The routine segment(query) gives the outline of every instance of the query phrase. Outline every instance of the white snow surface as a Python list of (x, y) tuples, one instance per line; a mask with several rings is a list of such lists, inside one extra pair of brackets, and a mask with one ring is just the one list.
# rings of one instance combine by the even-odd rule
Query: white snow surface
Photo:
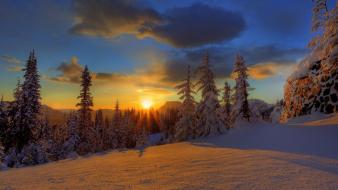
[(324, 117), (317, 115), (311, 117), (307, 116), (283, 125), (261, 122), (249, 123), (242, 121), (238, 121), (235, 128), (220, 136), (212, 136), (192, 141), (158, 146), (149, 147), (143, 150), (113, 151), (75, 159), (70, 159), (32, 167), (5, 170), (0, 172), (0, 189), (112, 189), (116, 190), (123, 189), (162, 189), (169, 190), (186, 189), (190, 190), (207, 189), (211, 190), (222, 189), (338, 189), (338, 113)]

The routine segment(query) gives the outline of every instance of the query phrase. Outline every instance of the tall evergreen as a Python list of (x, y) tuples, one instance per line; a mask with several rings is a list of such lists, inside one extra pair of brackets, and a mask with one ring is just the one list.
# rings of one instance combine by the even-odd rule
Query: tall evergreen
[(236, 61), (234, 67), (233, 73), (235, 77), (235, 81), (236, 83), (234, 89), (235, 90), (233, 98), (234, 100), (233, 113), (235, 118), (239, 115), (249, 121), (250, 117), (250, 112), (248, 100), (248, 90), (249, 84), (247, 80), (248, 76), (247, 73), (247, 68), (243, 57), (239, 55), (236, 56)]
[(88, 145), (91, 144), (93, 133), (93, 125), (92, 121), (91, 116), (92, 109), (91, 108), (93, 105), (93, 98), (90, 91), (90, 86), (91, 88), (92, 84), (90, 73), (87, 66), (86, 65), (82, 73), (81, 80), (81, 86), (82, 88), (78, 97), (79, 100), (80, 98), (80, 102), (76, 106), (80, 107), (78, 111), (79, 117), (79, 133), (81, 141), (88, 144)]
[(180, 118), (176, 124), (176, 130), (175, 139), (179, 141), (188, 139), (189, 138), (193, 138), (195, 133), (196, 118), (195, 117), (195, 101), (193, 95), (195, 93), (192, 89), (192, 85), (190, 73), (190, 67), (188, 64), (187, 75), (185, 81), (175, 87), (179, 90), (177, 95), (181, 95), (179, 99), (183, 100), (182, 105), (179, 112), (180, 116)]
[(9, 110), (9, 121), (10, 129), (7, 130), (7, 138), (9, 146), (15, 147), (19, 152), (26, 145), (35, 141), (38, 136), (37, 135), (39, 131), (40, 125), (39, 118), (41, 105), (40, 88), (41, 87), (39, 83), (40, 77), (37, 70), (37, 60), (33, 50), (30, 54), (26, 64), (24, 76), (24, 81), (21, 85), (19, 80), (17, 87), (14, 92), (14, 101), (10, 103)]
[(226, 128), (230, 128), (230, 126), (232, 122), (230, 115), (231, 115), (231, 102), (230, 104), (231, 89), (230, 84), (229, 86), (228, 82), (225, 82), (223, 92), (223, 100), (222, 98), (223, 104), (221, 108), (220, 115), (220, 116)]
[(198, 68), (197, 72), (199, 75), (199, 79), (196, 85), (201, 93), (202, 98), (200, 102), (197, 107), (197, 128), (199, 135), (219, 134), (222, 133), (224, 127), (223, 124), (218, 116), (218, 110), (220, 106), (218, 99), (218, 91), (216, 87), (214, 79), (214, 75), (210, 67), (209, 62), (209, 56), (207, 52), (202, 63)]
[(9, 125), (8, 127), (8, 122), (7, 111), (5, 107), (5, 104), (3, 100), (3, 96), (1, 97), (0, 106), (0, 150), (1, 152), (3, 147), (4, 149), (4, 145), (6, 137), (6, 130), (7, 132)]
[(104, 124), (103, 114), (101, 109), (97, 111), (95, 117), (95, 144), (96, 150), (102, 150), (103, 146), (103, 136), (102, 136)]

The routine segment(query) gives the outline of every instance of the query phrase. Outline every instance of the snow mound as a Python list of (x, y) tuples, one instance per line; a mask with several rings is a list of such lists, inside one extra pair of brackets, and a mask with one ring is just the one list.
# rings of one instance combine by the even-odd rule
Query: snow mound
[(302, 60), (299, 62), (295, 68), (295, 69), (288, 78), (288, 80), (295, 80), (303, 78), (307, 76), (308, 76), (310, 69), (314, 64), (320, 60), (320, 51), (314, 51), (312, 52)]

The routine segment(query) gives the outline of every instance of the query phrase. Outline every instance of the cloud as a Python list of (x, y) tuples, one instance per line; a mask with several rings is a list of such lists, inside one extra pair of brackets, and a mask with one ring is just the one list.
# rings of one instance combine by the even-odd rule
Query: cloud
[(14, 72), (19, 72), (23, 70), (23, 69), (22, 65), (21, 67), (22, 61), (15, 57), (6, 55), (2, 55), (1, 57), (0, 55), (0, 61), (4, 63), (7, 70), (7, 71)]
[(135, 0), (116, 0), (112, 1), (104, 0), (99, 0), (95, 1), (89, 0), (75, 0), (73, 6), (76, 14), (75, 21), (76, 19), (75, 25), (71, 29), (72, 33), (85, 35), (100, 36), (109, 38), (110, 37), (116, 37), (123, 34), (138, 34), (140, 29), (151, 25), (161, 21), (161, 16), (154, 10), (147, 8), (143, 8), (137, 5)]
[(81, 74), (84, 68), (83, 66), (78, 63), (78, 58), (74, 56), (73, 56), (69, 62), (64, 62), (59, 65), (56, 69), (58, 71), (62, 74), (55, 77), (49, 77), (50, 80), (59, 82), (76, 83), (80, 83), (81, 79)]
[(278, 75), (286, 77), (290, 72), (293, 67), (294, 69), (295, 63), (296, 62), (277, 63), (271, 62), (267, 62), (269, 63), (263, 63), (254, 65), (248, 68), (248, 72), (249, 78), (257, 80), (261, 80), (273, 77)]
[[(149, 89), (147, 88), (156, 89), (161, 89), (171, 87), (175, 84), (164, 80), (164, 73), (165, 73), (163, 65), (158, 63), (150, 63), (144, 66), (135, 68), (133, 72), (127, 74), (115, 72), (91, 72), (92, 79), (95, 84), (101, 86), (105, 85), (126, 86), (133, 86), (139, 89)], [(69, 62), (62, 62), (57, 68), (52, 69), (62, 74), (55, 76), (45, 76), (46, 79), (52, 81), (56, 82), (71, 83), (81, 83), (81, 74), (84, 67), (78, 62), (78, 58), (74, 56)]]
[(1, 57), (0, 55), (0, 60), (4, 62), (10, 64), (19, 65), (23, 62), (22, 61), (15, 57), (6, 55), (2, 55)]
[(93, 1), (87, 0), (82, 1), (75, 0), (74, 5), (75, 15), (75, 22), (70, 31), (75, 34), (94, 36), (99, 36), (107, 38), (114, 38), (126, 34), (130, 34), (140, 38), (149, 37), (176, 47), (194, 47), (213, 43), (217, 43), (225, 41), (229, 41), (239, 36), (246, 27), (245, 22), (241, 14), (204, 4), (194, 4), (188, 7), (176, 7), (167, 11), (164, 15), (151, 8), (146, 7), (134, 0), (116, 0), (112, 1), (104, 0)]
[(186, 73), (187, 63), (191, 66), (193, 70), (201, 63), (204, 55), (208, 50), (210, 57), (210, 63), (217, 79), (221, 79), (228, 78), (232, 71), (233, 65), (235, 61), (235, 56), (238, 52), (243, 56), (248, 66), (253, 68), (252, 73), (253, 74), (252, 78), (256, 79), (260, 79), (275, 76), (279, 72), (272, 70), (272, 65), (280, 69), (283, 65), (287, 68), (290, 64), (294, 64), (307, 53), (307, 50), (295, 48), (283, 48), (276, 45), (264, 45), (266, 46), (244, 47), (237, 50), (231, 47), (217, 46), (206, 48), (202, 48), (190, 50), (186, 50), (178, 52), (176, 51), (169, 55), (167, 60), (163, 63), (164, 65), (165, 76), (164, 80), (172, 82), (176, 82), (185, 78)]
[(194, 47), (212, 43), (217, 43), (231, 40), (239, 36), (246, 27), (244, 20), (240, 13), (225, 10), (221, 8), (213, 7), (203, 4), (194, 4), (189, 7), (176, 7), (167, 11), (166, 14), (166, 22), (163, 24), (156, 25), (150, 28), (147, 28), (142, 32), (149, 36), (177, 47)]

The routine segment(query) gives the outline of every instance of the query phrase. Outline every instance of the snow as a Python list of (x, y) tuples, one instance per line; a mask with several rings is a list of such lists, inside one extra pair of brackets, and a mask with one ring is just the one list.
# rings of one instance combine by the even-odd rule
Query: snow
[(316, 62), (320, 60), (321, 55), (321, 51), (319, 50), (312, 52), (302, 60), (299, 62), (295, 68), (295, 69), (288, 78), (288, 80), (293, 81), (291, 80), (296, 80), (304, 77), (307, 76), (312, 65), (316, 63)]
[[(320, 115), (308, 116), (293, 120), (283, 125), (264, 122), (248, 123), (244, 121), (238, 121), (234, 129), (229, 130), (226, 134), (201, 138), (193, 141), (149, 147), (141, 151), (136, 150), (107, 152), (85, 157), (80, 157), (74, 160), (65, 160), (32, 167), (5, 170), (0, 172), (0, 189), (146, 189), (273, 189), (338, 189), (338, 115), (334, 114), (327, 117)], [(316, 121), (327, 123), (316, 127)]]

